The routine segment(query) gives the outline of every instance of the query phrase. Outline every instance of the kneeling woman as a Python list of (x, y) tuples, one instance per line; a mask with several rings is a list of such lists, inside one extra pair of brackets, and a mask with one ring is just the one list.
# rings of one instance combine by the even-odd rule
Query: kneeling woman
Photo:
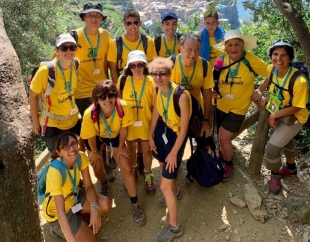
[(179, 224), (177, 216), (177, 195), (176, 176), (181, 163), (184, 151), (189, 120), (191, 113), (191, 103), (190, 94), (185, 90), (180, 96), (178, 102), (181, 112), (181, 118), (177, 115), (174, 109), (174, 94), (178, 86), (176, 84), (169, 81), (171, 74), (173, 64), (171, 60), (162, 57), (158, 57), (149, 64), (149, 71), (154, 80), (155, 85), (158, 89), (156, 97), (155, 106), (152, 115), (151, 125), (149, 139), (150, 145), (153, 152), (153, 156), (159, 161), (162, 169), (162, 175), (160, 187), (163, 193), (163, 198), (168, 209), (170, 220), (162, 230), (161, 232), (154, 237), (154, 241), (171, 241), (175, 238), (183, 235), (183, 230)]
[[(101, 226), (101, 216), (109, 211), (111, 207), (111, 203), (108, 198), (97, 194), (92, 183), (89, 171), (89, 161), (86, 155), (82, 152), (78, 152), (78, 142), (76, 137), (73, 133), (66, 131), (58, 136), (55, 147), (57, 155), (59, 156), (58, 161), (62, 163), (66, 178), (64, 184), (62, 184), (62, 176), (59, 170), (53, 167), (49, 167), (46, 177), (46, 193), (51, 194), (43, 200), (42, 208), (43, 216), (50, 225), (51, 234), (56, 237), (60, 236), (64, 238), (68, 241), (96, 241), (95, 234), (98, 233)], [(80, 172), (82, 175), (85, 189), (77, 187), (80, 180)], [(88, 224), (81, 218), (84, 217), (90, 219)]]
[(81, 137), (85, 140), (85, 144), (89, 152), (90, 163), (102, 160), (100, 149), (103, 143), (107, 145), (111, 148), (111, 153), (116, 161), (123, 175), (125, 185), (132, 204), (133, 215), (136, 225), (141, 226), (145, 224), (145, 219), (144, 214), (139, 205), (135, 184), (135, 180), (130, 163), (130, 154), (129, 149), (125, 146), (125, 141), (127, 137), (128, 130), (128, 126), (132, 125), (134, 121), (131, 107), (124, 101), (117, 98), (118, 95), (116, 85), (110, 80), (106, 80), (98, 83), (94, 88), (92, 94), (93, 104), (85, 111), (82, 122)]

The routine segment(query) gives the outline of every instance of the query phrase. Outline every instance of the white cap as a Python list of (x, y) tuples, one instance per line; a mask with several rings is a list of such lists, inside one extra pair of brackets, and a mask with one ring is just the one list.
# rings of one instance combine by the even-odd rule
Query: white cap
[(131, 51), (128, 56), (127, 63), (125, 68), (128, 68), (129, 64), (133, 62), (139, 61), (143, 62), (147, 64), (146, 56), (144, 52), (140, 50), (133, 50), (135, 51)]
[(62, 34), (58, 36), (56, 40), (56, 47), (58, 47), (62, 45), (62, 44), (67, 42), (72, 43), (76, 45), (77, 44), (73, 37), (69, 34)]

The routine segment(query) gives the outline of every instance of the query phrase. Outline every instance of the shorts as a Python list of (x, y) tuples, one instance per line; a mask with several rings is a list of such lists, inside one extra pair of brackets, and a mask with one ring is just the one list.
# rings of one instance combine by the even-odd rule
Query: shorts
[(90, 105), (91, 107), (92, 102), (92, 98), (84, 98), (80, 99), (75, 99), (76, 104), (78, 108), (79, 112), (83, 118), (83, 116), (85, 111)]
[(222, 126), (224, 129), (232, 133), (238, 133), (241, 126), (245, 118), (245, 115), (241, 115), (233, 113), (232, 112), (226, 113), (218, 109), (216, 109), (216, 120), (217, 126), (218, 128)]
[[(101, 147), (102, 144), (106, 144), (109, 148), (110, 146), (110, 139), (108, 138), (102, 138), (98, 136), (96, 136), (96, 147), (97, 151), (99, 151)], [(116, 137), (111, 139), (112, 147), (117, 148), (119, 145), (119, 135)], [(88, 140), (85, 140), (85, 145), (88, 150), (91, 150), (89, 145)]]
[[(73, 214), (71, 208), (70, 210), (66, 215), (68, 219), (71, 229), (73, 234), (76, 235), (80, 228), (81, 227), (82, 219), (79, 214), (80, 213)], [(53, 222), (48, 222), (49, 226), (51, 227), (54, 232), (62, 237), (64, 237), (61, 227), (58, 220), (57, 220)], [(86, 199), (86, 193), (84, 188), (80, 188), (80, 189), (78, 196), (78, 200), (80, 204), (81, 202), (82, 207), (84, 206)]]
[(181, 147), (177, 155), (177, 166), (172, 173), (168, 173), (170, 172), (166, 169), (166, 165), (167, 163), (165, 161), (168, 155), (171, 151), (173, 147), (178, 136), (177, 135), (173, 130), (168, 127), (166, 129), (166, 136), (168, 140), (168, 142), (166, 145), (162, 137), (165, 131), (166, 126), (162, 119), (163, 118), (159, 118), (157, 122), (154, 134), (154, 139), (155, 145), (157, 148), (157, 154), (154, 153), (154, 150), (152, 153), (155, 159), (156, 158), (159, 162), (163, 163), (162, 177), (166, 178), (167, 179), (175, 179), (177, 175), (179, 167), (180, 167), (182, 160), (186, 143), (187, 138), (186, 136)]
[(56, 127), (48, 127), (47, 126), (46, 131), (44, 136), (42, 136), (42, 139), (45, 143), (49, 151), (50, 153), (51, 151), (52, 154), (55, 149), (55, 143), (58, 136), (60, 134), (65, 131), (70, 131), (79, 136), (80, 136), (81, 126), (81, 120), (78, 120), (76, 124), (71, 128), (67, 130), (63, 130), (59, 129)]

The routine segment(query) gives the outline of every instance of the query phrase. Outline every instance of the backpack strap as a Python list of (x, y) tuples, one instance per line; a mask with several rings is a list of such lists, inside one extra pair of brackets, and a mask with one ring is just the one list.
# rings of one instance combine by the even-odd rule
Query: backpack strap
[(120, 97), (123, 98), (123, 92), (125, 84), (127, 77), (127, 76), (123, 74), (121, 77), (120, 82), (120, 88), (119, 89), (120, 93)]
[(122, 56), (123, 50), (123, 45), (122, 36), (118, 36), (117, 38), (116, 36), (116, 40), (117, 54), (117, 71), (119, 76), (121, 74), (119, 73), (123, 70), (122, 66), (123, 60)]
[[(65, 170), (63, 165), (56, 159), (55, 159), (51, 162), (50, 166), (58, 170), (60, 173), (62, 177), (62, 186), (63, 186), (66, 180), (66, 170)], [(80, 155), (77, 156), (80, 157)], [(46, 195), (47, 197), (47, 194)]]
[(174, 107), (175, 112), (179, 118), (180, 116), (181, 118), (181, 112), (179, 104), (179, 100), (181, 95), (185, 90), (184, 86), (178, 85), (175, 90), (173, 97)]
[(78, 35), (76, 30), (72, 30), (68, 32), (70, 33), (69, 34), (73, 37), (76, 42), (78, 47), (81, 48), (83, 47), (80, 45), (79, 46), (78, 39)]
[(140, 33), (142, 43), (145, 54), (146, 56), (147, 54), (147, 52), (148, 44), (146, 35)]
[(298, 70), (299, 71), (294, 72), (291, 78), (290, 79), (288, 87), (288, 91), (290, 95), (289, 105), (292, 106), (293, 94), (293, 88), (296, 80), (300, 75), (304, 75), (302, 71)]
[(161, 48), (161, 43), (162, 33), (160, 34), (156, 34), (154, 40), (155, 49), (158, 56), (159, 56), (160, 46)]
[(249, 62), (245, 57), (246, 53), (246, 51), (244, 51), (241, 59), (243, 63), (247, 66), (250, 72), (253, 72), (254, 75), (257, 76), (257, 72), (256, 74), (255, 72), (252, 68)]
[(208, 69), (208, 61), (205, 59), (201, 57), (202, 59), (203, 74), (203, 77), (204, 79), (207, 75)]
[(125, 114), (124, 113), (124, 112), (121, 102), (119, 98), (116, 98), (115, 102), (115, 106), (119, 117), (122, 118), (123, 118)]
[(174, 55), (176, 54), (172, 55), (170, 59), (173, 63), (174, 66), (176, 59), (176, 55)]

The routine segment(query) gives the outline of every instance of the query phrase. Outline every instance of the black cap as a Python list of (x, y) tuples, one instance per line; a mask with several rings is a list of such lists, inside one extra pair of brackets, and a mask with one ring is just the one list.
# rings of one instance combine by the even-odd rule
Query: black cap
[(83, 10), (79, 15), (82, 20), (84, 21), (84, 19), (83, 19), (85, 14), (88, 13), (92, 12), (96, 12), (100, 13), (103, 17), (102, 21), (103, 20), (104, 20), (108, 17), (102, 13), (102, 5), (100, 3), (91, 1), (89, 1), (84, 5)]
[(175, 13), (171, 12), (166, 12), (162, 15), (161, 20), (162, 24), (164, 22), (162, 21), (173, 19), (179, 20), (178, 19)]

